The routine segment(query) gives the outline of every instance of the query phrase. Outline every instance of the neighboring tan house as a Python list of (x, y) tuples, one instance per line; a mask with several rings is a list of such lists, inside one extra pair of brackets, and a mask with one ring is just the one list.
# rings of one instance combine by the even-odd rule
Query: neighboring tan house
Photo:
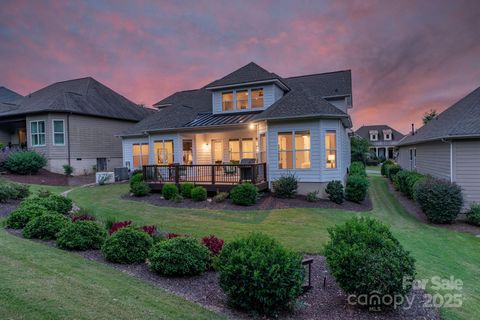
[(397, 145), (401, 139), (403, 139), (404, 135), (398, 131), (386, 125), (371, 125), (367, 126), (363, 126), (354, 132), (358, 136), (364, 139), (368, 140), (371, 146), (370, 151), (375, 154), (378, 158), (383, 159), (395, 159), (397, 154)]
[(63, 165), (69, 164), (75, 168), (74, 174), (79, 174), (91, 173), (95, 168), (99, 171), (108, 170), (122, 166), (122, 142), (114, 135), (131, 127), (136, 123), (155, 111), (140, 107), (92, 78), (84, 78), (54, 83), (14, 102), (0, 104), (0, 144), (31, 149), (43, 154), (48, 160), (47, 170), (58, 173), (64, 173)]
[(262, 189), (268, 188), (272, 181), (288, 173), (294, 173), (299, 180), (299, 193), (322, 190), (331, 179), (344, 181), (350, 164), (350, 145), (347, 129), (352, 127), (348, 111), (352, 106), (351, 71), (342, 71), (283, 78), (266, 70), (253, 62), (199, 89), (177, 92), (153, 105), (159, 109), (158, 113), (145, 119), (122, 134), (124, 165), (132, 169), (139, 169), (143, 167), (146, 177), (153, 187), (159, 188), (163, 183), (189, 181), (205, 186), (209, 191), (226, 190), (243, 181), (250, 181)]
[(403, 169), (413, 170), (440, 178), (455, 182), (461, 186), (464, 192), (466, 205), (476, 202), (480, 202), (480, 87), (475, 90), (440, 114), (437, 118), (430, 121), (414, 133), (407, 136), (399, 143), (399, 153), (398, 162)]

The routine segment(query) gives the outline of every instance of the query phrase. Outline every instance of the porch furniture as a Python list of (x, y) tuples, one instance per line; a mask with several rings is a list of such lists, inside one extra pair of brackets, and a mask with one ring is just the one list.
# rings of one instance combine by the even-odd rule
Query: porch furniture
[[(250, 166), (240, 167), (240, 180), (243, 181), (248, 181), (252, 180), (253, 172), (252, 167)], [(243, 158), (240, 163), (243, 165), (255, 164), (256, 163), (256, 159), (252, 158), (252, 159)]]

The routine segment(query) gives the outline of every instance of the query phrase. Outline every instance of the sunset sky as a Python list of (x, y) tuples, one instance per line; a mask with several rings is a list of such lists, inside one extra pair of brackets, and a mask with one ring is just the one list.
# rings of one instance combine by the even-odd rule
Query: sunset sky
[(87, 76), (93, 77), (135, 102), (150, 105), (175, 91), (198, 88), (252, 61), (284, 77), (306, 74), (351, 69), (353, 74), (354, 106), (352, 113), (355, 129), (364, 124), (387, 124), (405, 133), (413, 122), (420, 125), (422, 114), (431, 108), (441, 111), (480, 85), (480, 1), (262, 1), (93, 1), (0, 1), (0, 84), (25, 95), (53, 82)]

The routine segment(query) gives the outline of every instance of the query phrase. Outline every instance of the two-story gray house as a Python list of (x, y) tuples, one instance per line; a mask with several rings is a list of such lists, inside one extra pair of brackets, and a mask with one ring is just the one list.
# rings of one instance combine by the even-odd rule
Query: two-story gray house
[(89, 77), (54, 83), (24, 97), (17, 95), (10, 94), (11, 99), (0, 104), (0, 144), (14, 148), (27, 148), (43, 154), (48, 160), (47, 170), (58, 173), (63, 173), (63, 165), (68, 164), (74, 167), (74, 174), (81, 174), (90, 173), (95, 169), (99, 171), (108, 170), (122, 166), (122, 142), (115, 135), (131, 127), (148, 115), (157, 112), (139, 106), (92, 78)]
[(374, 154), (381, 159), (395, 159), (397, 155), (397, 146), (399, 142), (404, 136), (403, 134), (387, 125), (369, 125), (360, 127), (359, 129), (355, 131), (355, 135), (356, 135), (364, 139), (368, 140), (371, 146), (369, 151)]
[(299, 192), (304, 193), (315, 190), (322, 190), (331, 179), (344, 181), (350, 162), (350, 145), (347, 130), (353, 126), (348, 112), (352, 105), (351, 74), (350, 70), (284, 78), (263, 68), (252, 62), (219, 79), (212, 82), (199, 89), (177, 92), (155, 104), (159, 111), (122, 133), (124, 165), (132, 169), (143, 169), (153, 187), (159, 187), (166, 182), (191, 181), (212, 191), (228, 189), (242, 181), (251, 181), (261, 188), (268, 188), (272, 181), (288, 173), (294, 173), (300, 181)]

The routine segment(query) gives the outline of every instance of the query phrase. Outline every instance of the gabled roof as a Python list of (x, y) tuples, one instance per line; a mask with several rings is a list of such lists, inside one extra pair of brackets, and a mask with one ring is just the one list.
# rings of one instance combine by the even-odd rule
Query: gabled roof
[(226, 87), (231, 86), (241, 85), (247, 83), (263, 82), (272, 81), (277, 81), (284, 89), (288, 89), (284, 82), (282, 78), (276, 74), (270, 72), (251, 61), (250, 63), (217, 80), (214, 81), (207, 85), (206, 84), (206, 89), (213, 89)]
[(359, 128), (359, 129), (355, 131), (355, 134), (365, 139), (369, 140), (370, 138), (370, 131), (377, 131), (378, 133), (378, 141), (384, 141), (384, 138), (383, 131), (387, 130), (391, 130), (392, 136), (392, 140), (386, 140), (389, 141), (397, 141), (401, 140), (404, 136), (403, 134), (398, 131), (387, 125), (366, 125), (368, 126), (363, 126)]
[(3, 112), (0, 111), (0, 117), (46, 112), (63, 112), (102, 117), (134, 121), (139, 121), (156, 111), (150, 109), (144, 108), (137, 105), (104, 85), (90, 77), (58, 82), (43, 88), (27, 96), (16, 102), (16, 109)]
[(3, 86), (0, 86), (0, 103), (12, 103), (19, 99), (21, 99), (23, 96)]
[(434, 140), (465, 137), (480, 137), (480, 87), (479, 87), (441, 113), (437, 118), (430, 121), (425, 125), (417, 130), (414, 135), (407, 135), (398, 145), (409, 145)]

